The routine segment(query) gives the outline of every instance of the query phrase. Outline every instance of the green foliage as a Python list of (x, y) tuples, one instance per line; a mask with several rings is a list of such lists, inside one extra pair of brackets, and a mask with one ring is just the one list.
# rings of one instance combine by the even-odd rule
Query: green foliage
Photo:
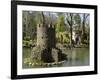
[(81, 21), (81, 18), (79, 14), (75, 14), (74, 16), (75, 24), (76, 24), (80, 25)]
[(67, 24), (71, 27), (70, 28), (74, 25), (74, 13), (66, 13), (66, 20)]
[(36, 42), (36, 37), (34, 36), (35, 37), (31, 39), (30, 36), (25, 36), (23, 40), (23, 46), (28, 47), (29, 47), (33, 45), (37, 45), (35, 44)]
[(75, 25), (74, 30), (80, 30), (81, 24), (81, 18), (79, 14), (75, 14), (74, 17), (74, 23)]
[(26, 41), (28, 40), (23, 40), (23, 46), (28, 47), (30, 47), (32, 44), (32, 40)]
[(41, 12), (36, 12), (35, 14), (35, 18), (36, 24), (44, 23), (43, 22), (43, 18), (41, 14)]
[(25, 38), (24, 36), (24, 40), (29, 41), (30, 40), (30, 36), (26, 36)]
[(69, 43), (70, 41), (69, 34), (66, 32), (58, 32), (60, 33), (56, 33), (56, 36), (57, 42), (64, 43)]
[(65, 20), (64, 22), (64, 17), (65, 16), (62, 15), (58, 16), (56, 24), (56, 32), (61, 32), (65, 31), (65, 25), (64, 24)]

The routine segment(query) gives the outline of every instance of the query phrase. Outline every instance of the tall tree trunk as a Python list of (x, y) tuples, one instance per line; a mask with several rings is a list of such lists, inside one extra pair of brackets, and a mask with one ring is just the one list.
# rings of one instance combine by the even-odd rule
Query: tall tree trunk
[(33, 20), (32, 19), (32, 15), (30, 18), (30, 39), (32, 39), (33, 35), (32, 27), (33, 28), (32, 22)]
[(71, 48), (73, 43), (72, 38), (73, 34), (72, 33), (73, 30), (72, 29), (73, 22), (72, 18), (73, 14), (71, 12), (70, 15), (71, 19), (70, 30), (70, 34), (71, 34), (70, 38), (70, 42)]
[(25, 17), (26, 21), (24, 22), (26, 22), (26, 26), (24, 27), (26, 27), (25, 31), (26, 29), (26, 36), (28, 36), (28, 12), (26, 12), (26, 16)]
[(82, 33), (84, 36), (85, 32), (85, 14), (83, 14), (83, 24)]
[(45, 17), (43, 12), (41, 12), (42, 18), (42, 23), (45, 24)]
[(82, 43), (84, 43), (84, 39), (85, 33), (85, 14), (83, 14), (83, 20), (82, 31)]

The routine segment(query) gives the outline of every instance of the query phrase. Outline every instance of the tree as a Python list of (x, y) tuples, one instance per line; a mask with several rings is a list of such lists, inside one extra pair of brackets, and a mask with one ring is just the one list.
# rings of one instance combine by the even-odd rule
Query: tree
[(80, 31), (81, 23), (81, 18), (79, 13), (77, 13), (74, 15), (74, 19), (75, 29), (79, 31)]
[(35, 12), (35, 18), (36, 24), (41, 24), (45, 22), (45, 17), (44, 13), (40, 11), (41, 12)]
[(66, 20), (68, 24), (70, 27), (70, 46), (72, 47), (73, 42), (72, 38), (72, 34), (73, 28), (72, 28), (74, 24), (74, 19), (73, 21), (74, 16), (73, 13), (66, 13)]
[(88, 19), (89, 14), (85, 14), (84, 12), (83, 16), (82, 29), (82, 42), (84, 43), (85, 36), (86, 36), (85, 32), (85, 28), (87, 17)]
[(23, 22), (23, 31), (25, 36), (28, 36), (28, 26), (29, 22), (28, 11), (24, 11), (23, 14), (23, 20), (22, 18)]
[(57, 19), (56, 26), (56, 30), (57, 32), (61, 32), (65, 31), (64, 23), (65, 21), (64, 20), (64, 16), (63, 15), (59, 15)]
[(64, 37), (63, 33), (66, 29), (65, 28), (65, 18), (63, 13), (57, 13), (56, 28), (56, 36), (57, 40), (61, 43), (63, 43), (63, 37)]
[(23, 38), (26, 37), (30, 37), (28, 38), (33, 39), (34, 34), (36, 34), (36, 22), (35, 18), (37, 17), (36, 14), (36, 12), (28, 11), (23, 11), (23, 19), (22, 17), (23, 23)]

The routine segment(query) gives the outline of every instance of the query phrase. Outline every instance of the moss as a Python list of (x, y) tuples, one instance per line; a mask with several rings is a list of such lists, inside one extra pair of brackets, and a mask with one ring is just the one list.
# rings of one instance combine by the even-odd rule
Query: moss
[(24, 60), (24, 64), (29, 66), (32, 67), (40, 67), (38, 66), (42, 67), (40, 66), (47, 67), (54, 66), (55, 65), (59, 65), (65, 62), (65, 60), (57, 62), (47, 63), (45, 63), (41, 61), (32, 61), (31, 58), (25, 58)]
[(26, 41), (28, 40), (23, 40), (23, 46), (26, 47), (30, 47), (34, 44), (32, 44), (32, 40)]

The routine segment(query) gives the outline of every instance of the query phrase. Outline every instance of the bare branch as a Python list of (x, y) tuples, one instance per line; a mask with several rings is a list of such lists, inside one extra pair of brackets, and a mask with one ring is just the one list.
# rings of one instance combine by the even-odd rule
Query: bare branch
[(88, 13), (85, 18), (86, 20), (89, 15)]

